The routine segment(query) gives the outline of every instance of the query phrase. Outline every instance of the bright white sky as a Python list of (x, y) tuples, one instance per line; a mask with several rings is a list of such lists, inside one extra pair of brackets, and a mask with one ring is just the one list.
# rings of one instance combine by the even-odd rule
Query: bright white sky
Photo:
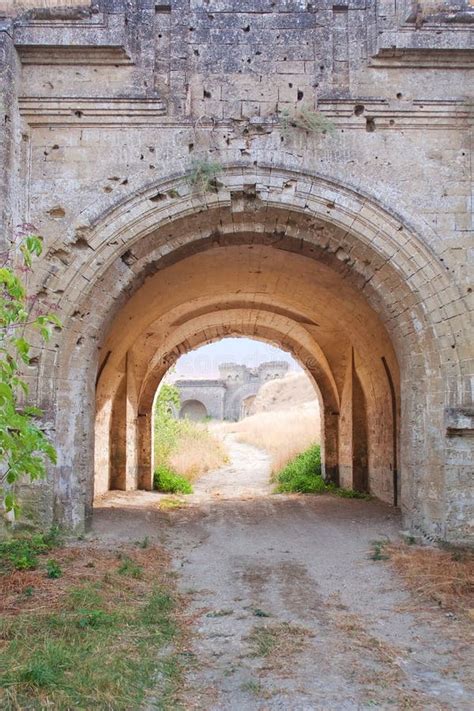
[(199, 378), (204, 377), (218, 377), (218, 364), (225, 362), (233, 362), (253, 367), (270, 360), (286, 360), (290, 365), (290, 370), (300, 370), (300, 367), (290, 354), (263, 342), (246, 338), (233, 338), (229, 337), (214, 343), (203, 346), (182, 356), (178, 361), (173, 376), (173, 381), (177, 377)]

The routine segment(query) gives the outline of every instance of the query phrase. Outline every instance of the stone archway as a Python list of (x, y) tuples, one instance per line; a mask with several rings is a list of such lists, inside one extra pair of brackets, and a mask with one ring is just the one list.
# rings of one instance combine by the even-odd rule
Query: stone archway
[[(56, 424), (61, 445), (60, 465), (55, 480), (56, 514), (72, 525), (79, 525), (88, 511), (92, 497), (91, 458), (84, 459), (85, 442), (90, 442), (95, 397), (90, 377), (91, 363), (98, 363), (98, 418), (107, 421), (111, 401), (101, 402), (105, 392), (114, 393), (126, 375), (130, 376), (125, 420), (132, 425), (147, 416), (138, 409), (151, 375), (141, 373), (132, 351), (113, 334), (142, 335), (147, 343), (150, 324), (157, 323), (165, 340), (193, 321), (202, 323), (201, 339), (213, 337), (212, 325), (206, 334), (207, 321), (225, 311), (244, 310), (248, 315), (246, 329), (254, 318), (255, 333), (264, 333), (260, 317), (289, 319), (291, 326), (284, 339), (300, 328), (316, 344), (331, 367), (327, 373), (316, 358), (317, 374), (336, 384), (338, 407), (329, 410), (325, 402), (326, 428), (338, 434), (330, 448), (337, 454), (336, 468), (350, 466), (351, 450), (340, 445), (341, 436), (352, 430), (352, 395), (360, 383), (367, 413), (368, 461), (376, 494), (393, 499), (392, 483), (384, 493), (385, 482), (393, 481), (394, 467), (400, 468), (401, 500), (407, 523), (434, 535), (447, 536), (458, 527), (453, 517), (455, 492), (444, 488), (448, 469), (445, 406), (455, 404), (454, 378), (462, 382), (463, 366), (436, 346), (440, 338), (447, 338), (452, 325), (437, 315), (444, 299), (451, 298), (455, 286), (407, 220), (383, 209), (372, 199), (315, 176), (299, 173), (295, 168), (259, 165), (257, 169), (229, 165), (222, 173), (222, 187), (217, 194), (196, 195), (183, 179), (168, 180), (144, 189), (104, 217), (92, 215), (86, 239), (92, 251), (77, 253), (58, 276), (58, 282), (73, 285), (79, 276), (89, 284), (79, 301), (65, 296), (61, 304), (66, 325), (61, 344), (62, 357), (54, 396), (60, 411), (71, 405), (77, 414), (72, 431), (64, 432), (60, 418)], [(139, 424), (134, 431), (130, 471), (137, 473), (142, 450)], [(197, 278), (210, 259), (219, 280)], [(82, 393), (80, 410), (68, 384), (73, 374)], [(193, 332), (173, 346), (180, 353), (193, 345)], [(172, 349), (158, 349), (152, 348), (158, 359), (176, 356)], [(231, 287), (225, 265), (240, 264)], [(187, 294), (169, 291), (169, 284), (187, 284)], [(416, 414), (421, 406), (430, 412), (430, 426)], [(226, 295), (215, 285), (227, 279)], [(159, 187), (163, 200), (151, 200)], [(163, 311), (153, 311), (159, 299)], [(334, 355), (343, 350), (343, 360)], [(44, 368), (50, 354), (44, 353)], [(247, 268), (247, 285), (242, 278)]]
[(195, 400), (187, 400), (182, 403), (179, 412), (179, 419), (188, 419), (199, 422), (205, 420), (207, 416), (207, 410), (205, 406), (201, 401)]
[(246, 418), (252, 414), (252, 410), (255, 400), (256, 395), (250, 395), (242, 400), (240, 408), (240, 419)]

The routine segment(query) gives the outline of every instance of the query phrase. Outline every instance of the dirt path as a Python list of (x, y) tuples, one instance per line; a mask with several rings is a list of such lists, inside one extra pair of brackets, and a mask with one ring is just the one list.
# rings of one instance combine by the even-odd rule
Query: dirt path
[[(424, 605), (404, 591), (400, 581), (385, 562), (369, 560), (371, 541), (398, 537), (401, 522), (394, 510), (375, 501), (344, 500), (331, 496), (261, 496), (268, 491), (268, 457), (234, 441), (231, 450), (244, 466), (232, 464), (202, 479), (188, 508), (164, 512), (154, 508), (102, 508), (94, 516), (94, 534), (109, 540), (135, 540), (148, 536), (161, 542), (171, 551), (180, 588), (187, 598), (193, 633), (187, 663), (187, 687), (184, 692), (184, 708), (206, 711), (286, 711), (384, 709), (473, 709), (474, 696), (467, 682), (471, 657), (462, 623), (428, 604)], [(247, 500), (233, 498), (233, 487), (241, 493)]]
[(214, 499), (243, 499), (267, 496), (271, 493), (272, 489), (270, 482), (271, 465), (269, 455), (264, 451), (243, 443), (238, 442), (236, 436), (231, 433), (218, 436), (222, 438), (229, 456), (229, 464), (219, 469), (201, 476), (193, 485), (194, 493), (185, 499), (190, 503), (202, 503)]

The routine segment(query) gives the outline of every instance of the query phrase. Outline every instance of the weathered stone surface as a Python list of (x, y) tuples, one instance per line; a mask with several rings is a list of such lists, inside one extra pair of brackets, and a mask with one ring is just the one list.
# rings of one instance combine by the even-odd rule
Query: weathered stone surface
[[(322, 402), (326, 475), (353, 486), (365, 461), (369, 488), (383, 499), (401, 504), (407, 524), (421, 534), (455, 541), (472, 539), (473, 507), (472, 437), (464, 415), (472, 406), (472, 91), (472, 11), (467, 0), (444, 4), (438, 12), (428, 3), (351, 0), (342, 6), (327, 2), (244, 0), (96, 0), (59, 11), (17, 7), (0, 21), (0, 75), (1, 79), (0, 172), (2, 239), (12, 239), (17, 223), (32, 221), (45, 238), (45, 255), (30, 277), (30, 288), (63, 319), (64, 328), (39, 354), (38, 365), (29, 375), (34, 395), (57, 442), (60, 460), (38, 497), (37, 515), (80, 529), (90, 512), (96, 471), (96, 492), (110, 486), (151, 486), (151, 408), (157, 383), (180, 353), (228, 334), (249, 335), (276, 342), (296, 354), (318, 385)], [(304, 130), (300, 117), (323, 116), (333, 124), (334, 131)], [(195, 178), (213, 162), (216, 174), (206, 190)]]

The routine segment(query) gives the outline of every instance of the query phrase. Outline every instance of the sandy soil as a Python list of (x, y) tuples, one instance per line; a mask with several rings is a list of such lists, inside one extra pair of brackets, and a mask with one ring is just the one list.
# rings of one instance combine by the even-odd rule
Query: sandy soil
[(232, 443), (233, 464), (203, 478), (187, 508), (164, 512), (147, 503), (146, 497), (132, 507), (103, 507), (96, 510), (92, 534), (106, 540), (137, 540), (146, 536), (164, 543), (171, 552), (180, 587), (188, 600), (192, 634), (187, 663), (187, 687), (183, 692), (183, 707), (208, 711), (261, 711), (281, 709), (292, 711), (382, 709), (473, 709), (474, 697), (469, 671), (472, 653), (464, 624), (451, 615), (411, 597), (387, 562), (370, 560), (371, 541), (389, 538), (397, 541), (401, 522), (396, 511), (376, 501), (343, 500), (332, 496), (268, 495), (268, 457), (252, 448)]

